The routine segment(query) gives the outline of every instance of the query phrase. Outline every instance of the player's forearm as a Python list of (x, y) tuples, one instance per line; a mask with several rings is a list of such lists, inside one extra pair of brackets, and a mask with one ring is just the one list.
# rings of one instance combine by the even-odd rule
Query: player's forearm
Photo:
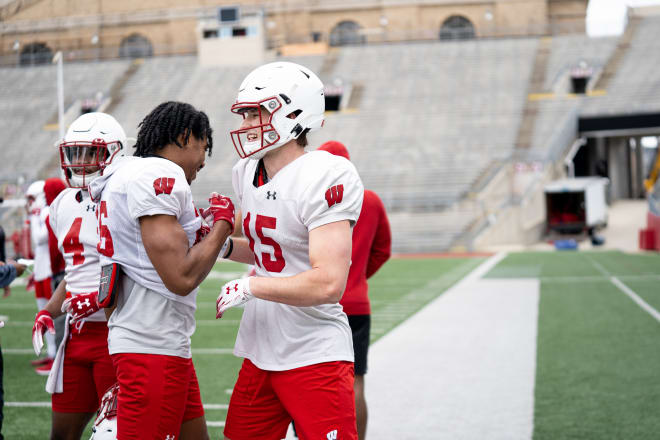
[(236, 238), (232, 237), (233, 244), (233, 248), (231, 253), (228, 258), (233, 261), (248, 264), (255, 264), (254, 255), (252, 251), (249, 246), (248, 240), (245, 238)]
[(255, 297), (294, 306), (304, 307), (335, 303), (339, 302), (345, 288), (348, 272), (348, 267), (345, 271), (334, 269), (314, 268), (294, 276), (278, 278), (274, 277), (253, 277), (250, 281), (250, 290)]
[(229, 223), (225, 222), (219, 222), (213, 226), (211, 231), (203, 241), (189, 249), (187, 253), (180, 263), (174, 271), (174, 276), (168, 276), (168, 282), (161, 276), (168, 289), (177, 295), (186, 296), (199, 286), (208, 275), (212, 269), (218, 257), (222, 247), (227, 238), (230, 234), (231, 230)]
[(50, 314), (54, 318), (55, 318), (63, 314), (61, 310), (62, 305), (66, 298), (66, 283), (63, 279), (56, 288), (53, 294), (48, 302), (45, 306), (45, 308)]

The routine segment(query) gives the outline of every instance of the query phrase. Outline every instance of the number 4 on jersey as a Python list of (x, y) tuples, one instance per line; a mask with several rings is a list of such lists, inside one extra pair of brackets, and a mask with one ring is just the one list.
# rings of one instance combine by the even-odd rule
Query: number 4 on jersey
[(74, 218), (74, 220), (62, 243), (65, 254), (73, 254), (73, 265), (79, 265), (84, 263), (85, 258), (83, 254), (84, 249), (84, 245), (81, 243), (79, 238), (82, 221), (81, 217)]

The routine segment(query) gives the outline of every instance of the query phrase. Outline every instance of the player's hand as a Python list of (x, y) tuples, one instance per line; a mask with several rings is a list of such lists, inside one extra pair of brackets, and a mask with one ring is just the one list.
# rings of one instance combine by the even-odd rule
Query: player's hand
[(100, 306), (98, 302), (98, 292), (89, 293), (76, 295), (66, 299), (63, 303), (61, 308), (62, 312), (70, 314), (72, 317), (71, 322), (73, 323), (81, 320), (91, 315), (99, 310)]
[(39, 355), (44, 344), (43, 339), (43, 334), (48, 330), (51, 334), (55, 334), (55, 330), (53, 320), (51, 314), (46, 310), (42, 310), (37, 313), (35, 318), (35, 322), (32, 331), (32, 341), (34, 350), (36, 355)]
[(194, 244), (198, 244), (200, 242), (210, 233), (211, 229), (210, 227), (205, 224), (202, 224), (198, 230), (196, 232), (196, 239), (194, 243)]
[(229, 308), (239, 306), (245, 303), (253, 297), (250, 291), (249, 284), (251, 276), (247, 278), (238, 279), (228, 282), (223, 286), (216, 302), (216, 319), (221, 318), (224, 312)]
[(221, 220), (227, 221), (231, 227), (231, 233), (235, 232), (234, 231), (235, 212), (234, 205), (229, 197), (213, 192), (208, 200), (210, 205), (206, 210), (202, 210), (202, 215), (208, 224), (212, 227), (217, 222)]

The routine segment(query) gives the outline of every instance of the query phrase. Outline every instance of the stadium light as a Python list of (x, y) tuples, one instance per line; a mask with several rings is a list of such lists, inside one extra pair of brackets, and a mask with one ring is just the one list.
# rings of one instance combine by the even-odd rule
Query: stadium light
[(54, 56), (52, 60), (53, 64), (57, 64), (57, 91), (58, 113), (59, 139), (64, 139), (64, 107), (63, 74), (63, 60), (62, 51), (57, 51)]

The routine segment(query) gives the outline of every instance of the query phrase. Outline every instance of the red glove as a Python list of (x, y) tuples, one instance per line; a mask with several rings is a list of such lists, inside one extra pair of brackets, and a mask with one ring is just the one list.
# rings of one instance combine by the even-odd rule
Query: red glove
[(78, 294), (66, 299), (63, 303), (61, 308), (62, 312), (70, 314), (72, 317), (71, 322), (73, 323), (81, 320), (91, 315), (99, 310), (100, 308), (98, 301), (98, 292), (91, 292), (93, 293)]
[(51, 334), (55, 334), (55, 330), (53, 320), (51, 314), (45, 309), (38, 312), (35, 318), (35, 322), (32, 331), (32, 341), (34, 350), (37, 356), (39, 355), (42, 348), (44, 344), (43, 339), (43, 335), (47, 329)]
[(202, 215), (211, 227), (217, 222), (221, 220), (229, 222), (231, 226), (231, 233), (234, 233), (234, 221), (235, 215), (234, 206), (230, 198), (214, 192), (209, 199), (210, 207), (201, 211)]
[(210, 227), (204, 224), (202, 224), (200, 228), (196, 231), (196, 239), (194, 243), (194, 244), (198, 244), (200, 242), (210, 233), (211, 229)]

